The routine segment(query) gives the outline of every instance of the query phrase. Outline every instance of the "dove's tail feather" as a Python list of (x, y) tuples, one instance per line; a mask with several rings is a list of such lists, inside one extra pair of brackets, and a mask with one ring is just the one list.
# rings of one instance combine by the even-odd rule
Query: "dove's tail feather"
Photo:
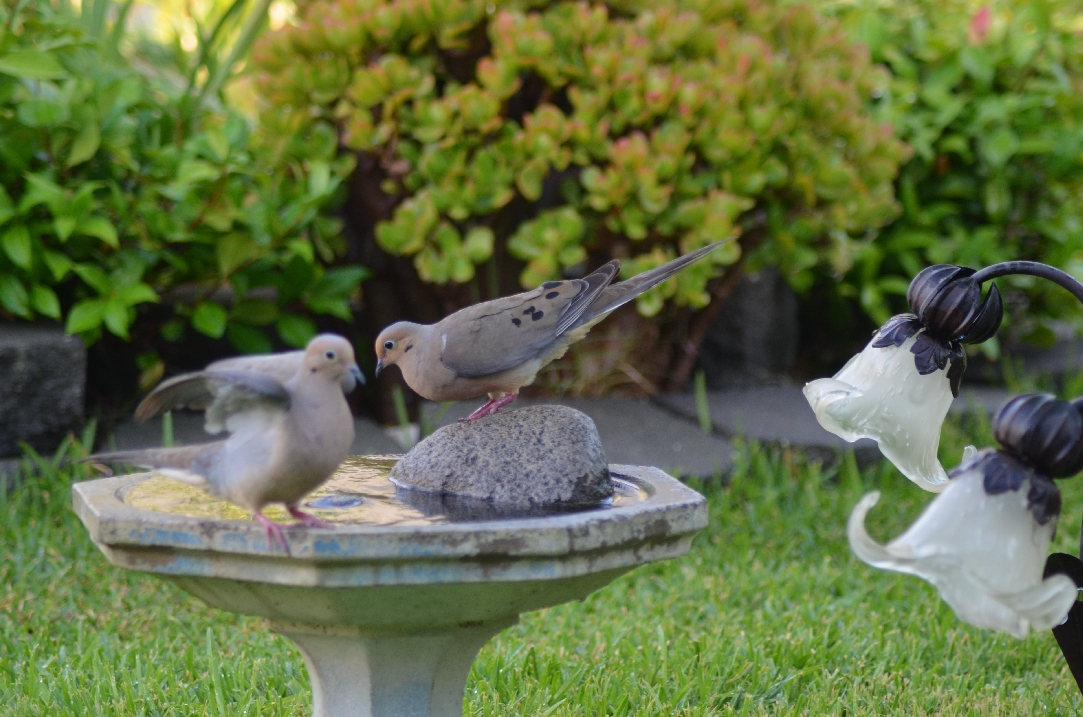
[(187, 470), (204, 457), (220, 448), (224, 441), (178, 447), (143, 449), (98, 453), (78, 461), (108, 464), (126, 464), (138, 467), (158, 469), (170, 468)]
[(686, 254), (660, 266), (637, 275), (619, 283), (607, 286), (597, 299), (579, 318), (577, 324), (582, 325), (601, 315), (608, 314), (651, 288), (670, 278), (723, 244), (733, 239), (730, 237)]
[(180, 447), (145, 449), (111, 452), (94, 454), (79, 461), (115, 465), (127, 465), (154, 470), (166, 477), (199, 487), (205, 487), (209, 484), (208, 473), (224, 441)]

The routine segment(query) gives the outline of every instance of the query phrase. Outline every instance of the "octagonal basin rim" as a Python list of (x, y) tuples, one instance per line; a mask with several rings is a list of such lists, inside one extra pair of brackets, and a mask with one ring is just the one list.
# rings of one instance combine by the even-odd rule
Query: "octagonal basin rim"
[[(441, 524), (376, 526), (342, 524), (330, 529), (285, 527), (292, 558), (313, 562), (439, 559), (499, 557), (557, 556), (592, 551), (631, 541), (665, 540), (700, 531), (707, 523), (706, 499), (656, 467), (612, 465), (610, 470), (633, 482), (647, 493), (645, 500), (629, 505), (539, 517)], [(73, 484), (73, 506), (95, 542), (104, 549), (169, 549), (188, 552), (289, 559), (267, 542), (263, 527), (252, 521), (225, 520), (165, 513), (130, 506), (117, 497), (120, 489), (147, 474), (133, 474)]]

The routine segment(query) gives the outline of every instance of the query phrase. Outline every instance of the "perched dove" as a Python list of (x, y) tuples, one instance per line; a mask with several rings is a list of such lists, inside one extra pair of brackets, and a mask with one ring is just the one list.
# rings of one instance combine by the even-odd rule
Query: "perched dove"
[[(354, 422), (343, 393), (347, 376), (361, 381), (351, 344), (339, 335), (325, 334), (311, 339), (293, 373), (284, 383), (278, 370), (231, 370), (215, 369), (185, 374), (164, 381), (141, 402), (135, 413), (137, 420), (146, 420), (178, 407), (205, 408), (205, 429), (212, 434), (230, 432), (227, 439), (193, 446), (113, 452), (94, 455), (85, 460), (104, 463), (123, 463), (155, 469), (162, 475), (194, 485), (246, 509), (265, 527), (270, 544), (276, 539), (289, 551), (280, 527), (261, 513), (267, 503), (283, 502), (291, 515), (310, 527), (330, 527), (297, 507), (300, 500), (330, 477), (346, 457), (354, 435)], [(269, 362), (274, 356), (254, 360)]]
[(531, 384), (542, 367), (563, 356), (571, 344), (584, 338), (592, 327), (615, 309), (672, 276), (726, 242), (722, 240), (616, 284), (610, 284), (619, 271), (619, 260), (612, 260), (582, 279), (546, 282), (534, 290), (467, 307), (430, 326), (400, 321), (384, 329), (376, 340), (377, 374), (387, 365), (398, 365), (407, 384), (422, 397), (434, 401), (458, 401), (488, 394), (490, 400), (464, 420), (472, 420), (493, 413), (515, 400), (521, 387)]

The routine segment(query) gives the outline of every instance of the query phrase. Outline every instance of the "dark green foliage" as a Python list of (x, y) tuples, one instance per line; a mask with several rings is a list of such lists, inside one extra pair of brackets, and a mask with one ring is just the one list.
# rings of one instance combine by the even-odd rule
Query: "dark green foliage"
[[(842, 291), (857, 299), (878, 322), (904, 306), (900, 299), (911, 277), (927, 264), (948, 263), (977, 267), (1012, 259), (1038, 259), (1077, 274), (1083, 269), (1083, 44), (1078, 32), (1079, 3), (1038, 0), (999, 0), (979, 6), (960, 0), (903, 0), (884, 5), (864, 1), (841, 12), (845, 23), (893, 73), (890, 87), (879, 108), (915, 151), (898, 180), (898, 196), (904, 212), (898, 220), (854, 256), (854, 264)], [(1001, 281), (1016, 337), (1052, 338), (1042, 319), (1066, 313), (1075, 302), (1062, 290), (1032, 277)]]
[[(336, 137), (325, 131), (292, 132), (278, 125), (273, 141), (254, 134), (244, 119), (205, 100), (206, 86), (179, 90), (173, 76), (143, 74), (117, 51), (116, 36), (90, 32), (86, 18), (40, 0), (0, 11), (0, 305), (6, 317), (56, 319), (92, 343), (105, 330), (127, 339), (139, 304), (163, 301), (172, 305), (175, 316), (161, 331), (166, 340), (179, 339), (188, 324), (209, 337), (228, 336), (241, 351), (267, 350), (271, 344), (262, 327), (273, 325), (284, 343), (302, 346), (315, 331), (310, 312), (350, 318), (348, 298), (366, 274), (360, 267), (327, 268), (343, 250), (338, 224), (319, 213), (334, 199), (342, 176), (352, 168), (351, 158), (336, 158)], [(107, 1), (85, 1), (84, 16)]]

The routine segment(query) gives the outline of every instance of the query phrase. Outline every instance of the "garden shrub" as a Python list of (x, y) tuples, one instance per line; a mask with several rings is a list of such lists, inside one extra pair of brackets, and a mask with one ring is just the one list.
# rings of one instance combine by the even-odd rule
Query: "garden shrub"
[(711, 299), (708, 282), (744, 253), (747, 266), (778, 265), (796, 286), (808, 286), (817, 267), (849, 268), (850, 256), (872, 231), (897, 215), (892, 182), (907, 150), (887, 125), (868, 114), (867, 101), (887, 80), (861, 47), (848, 41), (839, 25), (808, 8), (754, 0), (676, 0), (657, 2), (511, 2), (507, 0), (315, 0), (299, 3), (299, 23), (263, 36), (252, 54), (267, 113), (335, 130), (345, 149), (376, 159), (388, 213), (368, 217), (385, 252), (411, 257), (417, 274), (453, 304), (476, 299), (481, 292), (454, 293), (455, 284), (497, 285), (475, 276), (479, 266), (494, 272), (494, 252), (505, 251), (515, 260), (518, 284), (528, 288), (620, 256), (625, 277), (732, 234), (744, 234), (738, 242), (637, 299), (641, 315), (655, 316), (665, 307), (703, 308)]
[[(858, 252), (842, 292), (857, 299), (878, 322), (906, 306), (902, 298), (911, 277), (929, 263), (951, 263), (977, 267), (1015, 258), (1045, 261), (1083, 278), (1083, 40), (1079, 33), (1080, 3), (1039, 0), (998, 0), (980, 5), (958, 0), (895, 0), (889, 3), (860, 2), (839, 12), (853, 36), (868, 45), (874, 58), (891, 68), (892, 80), (878, 108), (915, 151), (898, 179), (898, 195), (903, 211), (898, 220)], [(1064, 315), (1076, 300), (1049, 283), (1026, 278), (1001, 279), (1015, 338), (1052, 339), (1047, 318)]]
[(339, 223), (320, 212), (333, 201), (342, 178), (352, 168), (352, 158), (336, 156), (336, 136), (324, 128), (276, 126), (270, 140), (253, 132), (243, 118), (210, 102), (199, 103), (167, 79), (144, 74), (115, 50), (115, 33), (96, 37), (72, 11), (37, 0), (0, 10), (0, 311), (6, 318), (63, 320), (67, 329), (93, 343), (106, 331), (127, 339), (139, 305), (158, 301), (172, 305), (174, 316), (160, 328), (164, 339), (178, 340), (189, 325), (209, 337), (228, 336), (241, 351), (270, 350), (269, 326), (287, 345), (302, 346), (315, 331), (311, 313), (350, 318), (349, 297), (366, 274), (360, 266), (328, 268), (344, 250)]

